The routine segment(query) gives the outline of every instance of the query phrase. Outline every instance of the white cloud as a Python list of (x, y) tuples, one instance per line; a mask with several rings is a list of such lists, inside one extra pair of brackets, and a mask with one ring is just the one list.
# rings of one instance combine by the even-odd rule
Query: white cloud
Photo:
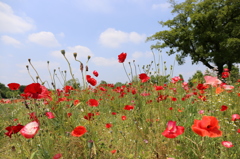
[[(72, 47), (68, 47), (65, 51), (65, 56), (68, 57), (66, 58), (70, 60), (74, 60), (73, 52), (74, 54), (76, 51), (77, 55), (77, 59), (83, 62), (85, 62), (88, 56), (94, 56), (90, 49), (84, 46), (77, 45), (77, 46)], [(64, 58), (63, 55), (62, 55), (60, 50), (58, 51), (54, 51), (50, 54), (53, 56), (60, 58)], [(82, 61), (83, 60), (85, 61)]]
[(166, 10), (170, 8), (171, 6), (171, 4), (166, 2), (167, 3), (154, 4), (152, 5), (152, 9), (157, 10), (158, 9), (162, 10)]
[(108, 28), (108, 29), (101, 33), (99, 39), (100, 43), (105, 46), (113, 48), (116, 48), (120, 46), (121, 44), (130, 42), (138, 44), (144, 41), (146, 37), (147, 36), (143, 34), (141, 35), (135, 32), (131, 32), (129, 33), (118, 30), (116, 30), (113, 28)]
[(3, 36), (1, 36), (1, 40), (4, 44), (13, 45), (15, 47), (19, 47), (21, 44), (21, 42), (9, 36), (5, 35)]
[(60, 46), (60, 45), (52, 32), (46, 32), (42, 31), (44, 32), (35, 33), (28, 36), (28, 40), (32, 42), (43, 46), (50, 47), (56, 47)]
[(144, 52), (137, 51), (132, 54), (133, 59), (135, 59), (143, 57), (147, 58), (152, 57), (153, 57), (153, 56), (152, 52), (148, 51)]
[(110, 66), (117, 65), (118, 64), (118, 60), (113, 58), (108, 59), (103, 57), (94, 57), (92, 60), (93, 63), (98, 66)]
[(31, 21), (30, 18), (26, 17), (22, 17), (15, 15), (11, 7), (12, 6), (7, 5), (6, 3), (0, 2), (0, 32), (18, 33), (22, 33), (30, 30), (34, 28), (34, 26)]

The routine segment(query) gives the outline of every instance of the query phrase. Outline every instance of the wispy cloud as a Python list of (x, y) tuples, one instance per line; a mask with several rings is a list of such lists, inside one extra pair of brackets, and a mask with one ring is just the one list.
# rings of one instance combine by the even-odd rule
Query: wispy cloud
[(19, 47), (21, 44), (21, 42), (9, 36), (5, 35), (3, 35), (2, 37), (1, 35), (1, 40), (4, 44), (11, 45), (15, 47)]
[(92, 60), (93, 63), (98, 66), (111, 66), (118, 65), (119, 64), (117, 59), (111, 58), (98, 57), (94, 57)]
[(137, 44), (143, 42), (145, 40), (146, 36), (145, 34), (139, 34), (135, 32), (131, 32), (129, 33), (118, 30), (116, 30), (113, 28), (108, 28), (108, 29), (101, 33), (99, 39), (100, 43), (105, 46), (107, 47), (116, 48), (120, 46), (121, 44), (131, 42)]
[[(66, 51), (65, 49), (65, 55), (67, 58), (68, 59), (71, 61), (75, 60), (74, 59), (73, 53), (77, 53), (77, 59), (81, 60), (80, 61), (84, 60), (84, 62), (85, 62), (88, 56), (94, 56), (94, 55), (89, 48), (84, 46), (78, 45), (76, 46), (71, 47), (67, 47)], [(60, 49), (59, 51), (55, 51), (51, 52), (51, 55), (58, 58), (62, 58), (62, 59), (64, 58), (63, 55), (62, 56)]]
[(9, 33), (23, 33), (27, 31), (32, 30), (35, 26), (31, 23), (33, 22), (28, 20), (31, 18), (26, 17), (22, 17), (15, 15), (13, 10), (12, 10), (11, 6), (7, 5), (6, 3), (0, 2), (0, 32)]

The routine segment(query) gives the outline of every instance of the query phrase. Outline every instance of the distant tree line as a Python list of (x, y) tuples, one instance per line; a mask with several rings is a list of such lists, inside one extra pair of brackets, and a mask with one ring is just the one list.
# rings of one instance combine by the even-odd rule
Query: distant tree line
[(5, 98), (9, 98), (16, 97), (20, 94), (23, 93), (26, 86), (25, 85), (21, 85), (19, 89), (17, 90), (13, 90), (15, 91), (10, 90), (7, 86), (4, 85), (6, 84), (0, 83), (0, 99)]

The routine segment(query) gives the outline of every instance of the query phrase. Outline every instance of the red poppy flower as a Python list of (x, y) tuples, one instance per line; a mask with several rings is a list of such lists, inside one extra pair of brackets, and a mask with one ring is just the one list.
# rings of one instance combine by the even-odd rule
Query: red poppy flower
[(237, 132), (240, 133), (240, 129), (238, 129)]
[(72, 115), (72, 113), (67, 113), (67, 117), (71, 117)]
[(39, 123), (36, 121), (32, 121), (34, 122), (31, 122), (25, 125), (20, 131), (21, 135), (25, 137), (26, 138), (33, 138), (37, 133), (39, 129)]
[(198, 84), (197, 89), (199, 90), (203, 90), (208, 88), (203, 84)]
[(128, 105), (127, 105), (123, 108), (126, 110), (130, 110), (134, 109), (134, 106)]
[(224, 105), (222, 105), (220, 111), (224, 111), (228, 109), (228, 107)]
[(112, 115), (116, 115), (117, 113), (116, 112), (112, 112)]
[(123, 121), (127, 119), (127, 117), (126, 116), (122, 116), (121, 118)]
[(96, 79), (92, 78), (91, 77), (90, 75), (86, 75), (86, 78), (87, 82), (93, 86), (95, 86), (97, 83)]
[(20, 86), (20, 84), (16, 83), (9, 83), (8, 85), (9, 89), (14, 90), (18, 90)]
[(37, 117), (35, 112), (31, 112), (33, 113), (29, 113), (30, 119), (33, 121), (37, 121), (38, 122), (39, 121)]
[(75, 89), (71, 86), (66, 85), (63, 89), (65, 93), (69, 93), (71, 91), (69, 90), (73, 90)]
[(62, 157), (62, 154), (58, 153), (60, 154), (55, 154), (53, 157), (53, 159), (58, 159)]
[(162, 86), (155, 86), (155, 90), (158, 91), (159, 90), (163, 90), (165, 88)]
[(146, 73), (141, 73), (143, 74), (139, 74), (139, 79), (141, 79), (142, 83), (146, 82), (151, 78), (149, 77), (148, 77)]
[(74, 100), (73, 104), (76, 106), (76, 105), (80, 103), (80, 101), (78, 100)]
[(240, 119), (240, 115), (238, 114), (233, 114), (232, 117), (232, 119), (230, 120), (235, 121)]
[(98, 75), (99, 75), (97, 71), (94, 70), (93, 72), (94, 76), (98, 77)]
[(184, 133), (184, 127), (180, 126), (178, 126), (176, 125), (176, 121), (168, 121), (166, 130), (162, 133), (162, 135), (168, 138), (175, 138), (180, 135)]
[(24, 126), (19, 124), (15, 126), (10, 126), (5, 128), (5, 130), (9, 131), (4, 134), (8, 136), (11, 138), (11, 135), (14, 134), (18, 133)]
[(176, 76), (171, 79), (171, 83), (175, 83), (174, 84), (180, 80), (182, 79), (178, 76)]
[(112, 126), (112, 124), (108, 123), (104, 126), (107, 128), (111, 128)]
[(50, 119), (51, 119), (55, 118), (54, 114), (51, 112), (46, 112), (45, 115)]
[(122, 54), (118, 55), (118, 59), (119, 63), (123, 63), (125, 60), (127, 56), (127, 53), (120, 53)]
[(192, 126), (192, 130), (197, 134), (203, 137), (205, 136), (214, 137), (218, 137), (222, 136), (222, 131), (219, 130), (220, 126), (218, 125), (218, 121), (215, 117), (211, 116), (203, 116), (202, 120), (194, 120), (194, 124)]
[(25, 95), (35, 99), (47, 98), (51, 98), (50, 96), (50, 92), (48, 91), (46, 87), (43, 86), (38, 83), (33, 83), (25, 87), (24, 91)]
[(234, 146), (232, 143), (233, 142), (227, 141), (222, 141), (221, 144), (225, 147), (230, 148)]
[(77, 126), (71, 133), (72, 136), (79, 137), (83, 135), (87, 132), (86, 128), (83, 126)]
[(230, 74), (229, 72), (222, 72), (222, 78), (228, 78)]
[(108, 90), (102, 87), (98, 88), (102, 91), (106, 91)]
[(87, 104), (92, 107), (96, 107), (100, 104), (99, 103), (96, 99), (89, 99), (87, 103)]
[(112, 155), (113, 154), (117, 152), (117, 150), (111, 150)]
[(85, 118), (83, 119), (89, 120), (93, 120), (94, 113), (93, 115), (93, 113), (89, 113), (83, 117)]

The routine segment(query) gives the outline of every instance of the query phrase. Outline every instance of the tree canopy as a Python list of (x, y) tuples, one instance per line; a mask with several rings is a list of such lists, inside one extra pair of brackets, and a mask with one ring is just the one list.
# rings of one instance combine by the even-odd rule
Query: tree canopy
[(158, 22), (164, 27), (168, 27), (169, 30), (160, 31), (147, 38), (147, 41), (153, 40), (157, 40), (157, 44), (150, 46), (153, 49), (171, 48), (167, 55), (177, 54), (176, 59), (180, 65), (185, 63), (184, 59), (188, 56), (191, 57), (192, 64), (196, 64), (201, 61), (206, 66), (211, 69), (217, 66), (219, 76), (222, 73), (224, 65), (228, 66), (229, 70), (231, 70), (234, 63), (240, 63), (240, 0), (187, 0), (184, 2), (177, 4), (174, 0), (170, 0), (173, 8), (172, 13), (177, 15), (171, 20)]

